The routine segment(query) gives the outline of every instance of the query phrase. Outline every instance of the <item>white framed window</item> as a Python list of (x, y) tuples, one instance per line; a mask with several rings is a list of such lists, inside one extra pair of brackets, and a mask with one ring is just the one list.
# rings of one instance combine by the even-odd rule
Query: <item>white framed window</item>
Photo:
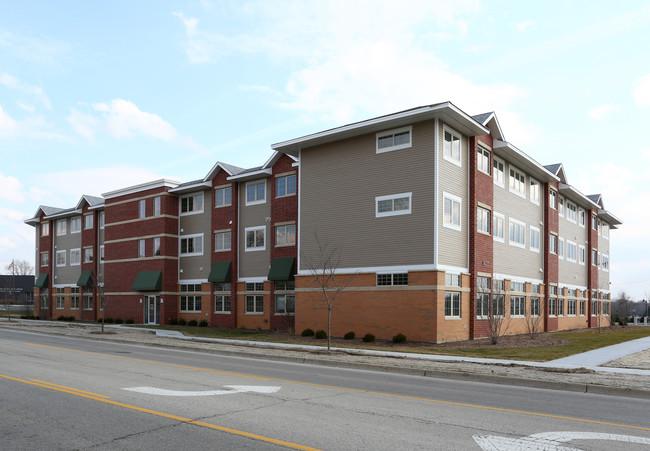
[(557, 235), (553, 234), (549, 234), (549, 249), (550, 253), (555, 254), (559, 253), (558, 252), (558, 239)]
[(579, 307), (580, 311), (579, 312), (580, 316), (585, 316), (586, 308), (586, 304), (585, 300), (580, 300)]
[(86, 263), (92, 263), (94, 259), (93, 247), (87, 247), (83, 249), (83, 262)]
[(493, 223), (493, 237), (495, 241), (504, 242), (504, 234), (505, 220), (504, 215), (495, 212), (493, 215), (494, 216)]
[(84, 310), (92, 310), (93, 308), (93, 293), (92, 288), (88, 287), (83, 290), (83, 306)]
[(557, 316), (564, 316), (564, 299), (560, 298), (558, 298), (557, 303)]
[(190, 256), (203, 255), (203, 234), (194, 234), (192, 235), (180, 236), (180, 256)]
[(45, 223), (41, 223), (41, 236), (49, 236), (50, 233), (49, 230), (50, 223), (48, 222), (43, 222)]
[(532, 226), (530, 226), (530, 250), (536, 252), (540, 252), (540, 229), (536, 227)]
[(460, 231), (461, 227), (462, 213), (461, 214), (462, 200), (460, 197), (444, 192), (443, 193), (443, 226)]
[(565, 202), (564, 197), (560, 196), (559, 199), (558, 209), (558, 213), (560, 217), (564, 217), (564, 206)]
[(601, 265), (601, 255), (602, 255), (599, 251), (598, 253), (598, 265), (596, 266), (600, 267)]
[(215, 232), (215, 252), (222, 252), (231, 250), (231, 230), (221, 231)]
[(549, 316), (553, 316), (553, 317), (557, 316), (557, 298), (549, 298)]
[(214, 309), (215, 313), (231, 313), (231, 295), (226, 295), (216, 294), (214, 298)]
[(490, 175), (490, 171), (491, 167), (490, 162), (490, 151), (486, 149), (479, 145), (477, 148), (477, 169), (485, 174)]
[(275, 227), (275, 246), (291, 246), (295, 245), (296, 241), (296, 224), (287, 224), (285, 225), (279, 225)]
[(380, 153), (409, 148), (412, 146), (412, 126), (380, 132), (376, 134), (376, 153)]
[(145, 254), (146, 244), (144, 239), (140, 239), (142, 240), (138, 240), (138, 257), (141, 258), (145, 257)]
[(104, 245), (100, 245), (99, 249), (100, 257), (100, 263), (104, 263), (104, 257), (105, 259), (104, 251), (105, 249)]
[(608, 239), (609, 237), (609, 226), (607, 223), (603, 222), (602, 225), (602, 236), (604, 239)]
[(510, 304), (511, 308), (510, 315), (514, 317), (521, 317), (525, 316), (525, 296), (511, 296), (510, 300)]
[(525, 174), (514, 167), (515, 166), (510, 165), (509, 174), (509, 191), (521, 197), (526, 198), (526, 178)]
[(84, 215), (84, 229), (92, 229), (93, 227), (93, 214), (88, 214)]
[(216, 208), (229, 206), (232, 205), (232, 186), (222, 186), (224, 187), (219, 187), (215, 189), (215, 206)]
[(564, 239), (560, 237), (558, 243), (558, 256), (560, 259), (564, 259), (564, 253), (565, 243)]
[(376, 217), (391, 216), (409, 214), (411, 214), (411, 205), (412, 193), (405, 193), (375, 197)]
[(492, 302), (492, 315), (495, 317), (503, 317), (505, 314), (505, 295), (493, 295)]
[(264, 304), (263, 299), (264, 299), (263, 295), (246, 295), (245, 310), (245, 314), (263, 314), (264, 310)]
[(70, 249), (70, 266), (77, 266), (81, 264), (81, 250), (80, 248)]
[(578, 224), (582, 227), (584, 228), (585, 226), (585, 220), (586, 214), (584, 209), (580, 208), (579, 207), (578, 214)]
[(592, 217), (591, 226), (593, 230), (597, 230), (598, 228), (597, 224), (598, 222), (596, 214), (593, 214)]
[(245, 228), (245, 252), (254, 251), (261, 251), (265, 250), (265, 238), (266, 226), (259, 226), (253, 227)]
[(139, 200), (139, 218), (145, 218), (146, 216), (146, 199), (143, 199)]
[(596, 249), (592, 249), (591, 256), (591, 260), (592, 266), (597, 266), (598, 264), (598, 253)]
[(99, 214), (99, 223), (100, 229), (104, 229), (105, 225), (105, 213), (104, 211), (100, 211)]
[(70, 290), (70, 309), (77, 310), (79, 309), (80, 292), (79, 287), (71, 287)]
[(518, 247), (525, 248), (526, 229), (526, 225), (522, 222), (512, 218), (509, 218), (509, 244)]
[(180, 207), (181, 215), (201, 214), (204, 210), (203, 199), (203, 193), (195, 193), (185, 196), (181, 197), (180, 202)]
[(566, 245), (566, 259), (571, 262), (576, 263), (577, 259), (577, 247), (576, 243), (571, 241), (567, 240)]
[(536, 297), (532, 297), (531, 300), (531, 305), (530, 309), (531, 309), (530, 313), (532, 317), (539, 317), (540, 315), (540, 298)]
[(385, 273), (383, 274), (377, 274), (376, 276), (377, 286), (403, 286), (408, 285), (408, 273)]
[(201, 284), (180, 284), (180, 291), (181, 292), (180, 299), (180, 311), (185, 312), (201, 312), (202, 307), (201, 302)]
[(445, 294), (445, 318), (461, 318), (461, 296), (460, 292), (449, 292), (448, 290)]
[(159, 196), (157, 196), (153, 198), (154, 204), (154, 216), (158, 216), (161, 215), (161, 197)]
[(289, 294), (275, 294), (275, 300), (274, 313), (277, 315), (295, 315), (295, 295)]
[(581, 265), (585, 265), (586, 259), (586, 250), (585, 246), (581, 245), (578, 245), (578, 263)]
[(538, 205), (540, 204), (540, 183), (536, 180), (531, 177), (530, 176), (529, 197), (530, 201), (535, 204)]
[(447, 272), (445, 274), (445, 285), (448, 286), (460, 287), (461, 285), (461, 278), (460, 274), (456, 274)]
[(567, 302), (567, 316), (576, 316), (576, 311), (577, 303), (576, 299), (568, 299)]
[(294, 195), (296, 194), (296, 177), (295, 173), (290, 175), (276, 177), (276, 197), (282, 197)]
[(477, 318), (484, 319), (489, 317), (490, 299), (490, 293), (478, 293), (476, 303), (476, 314)]
[(557, 211), (557, 205), (558, 196), (557, 192), (555, 190), (551, 189), (550, 191), (549, 189), (549, 204), (552, 209), (556, 209)]
[(568, 221), (575, 223), (577, 223), (577, 208), (575, 204), (567, 200), (566, 205), (566, 217)]
[(461, 159), (461, 136), (460, 134), (445, 126), (443, 129), (443, 158), (448, 161), (449, 161), (458, 166), (462, 166)]
[(65, 305), (64, 288), (56, 288), (56, 309), (65, 309)]
[(66, 235), (67, 231), (67, 220), (65, 219), (61, 219), (56, 221), (56, 225), (57, 235), (58, 236)]
[(80, 233), (81, 231), (81, 217), (75, 217), (70, 219), (70, 233), (73, 234)]
[(153, 256), (160, 256), (161, 252), (161, 241), (160, 237), (156, 237), (154, 238), (153, 239)]
[(261, 204), (265, 203), (266, 185), (266, 179), (261, 181), (256, 181), (246, 183), (246, 206)]
[(609, 258), (608, 254), (603, 254), (605, 253), (601, 254), (601, 266), (603, 271), (609, 271)]
[(510, 291), (513, 292), (519, 292), (524, 293), (525, 291), (525, 282), (511, 281), (510, 287)]
[(486, 234), (490, 235), (490, 210), (481, 207), (477, 207), (477, 231)]
[(66, 266), (66, 261), (67, 251), (65, 250), (60, 250), (56, 252), (56, 266), (58, 267), (62, 267)]
[(501, 160), (494, 156), (493, 161), (493, 180), (495, 184), (505, 189), (505, 163)]
[(45, 267), (49, 266), (49, 252), (47, 251), (40, 253), (40, 265), (41, 267)]

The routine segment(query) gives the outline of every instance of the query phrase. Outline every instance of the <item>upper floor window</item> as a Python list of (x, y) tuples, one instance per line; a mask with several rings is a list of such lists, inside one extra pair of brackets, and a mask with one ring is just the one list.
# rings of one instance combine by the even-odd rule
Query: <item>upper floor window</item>
[(246, 246), (245, 251), (258, 251), (265, 250), (265, 236), (266, 226), (259, 226), (255, 227), (246, 228), (245, 231)]
[(296, 177), (295, 173), (290, 175), (282, 176), (276, 178), (276, 197), (280, 197), (294, 195), (296, 194)]
[(562, 259), (564, 258), (564, 243), (565, 243), (564, 239), (560, 237), (558, 243), (558, 257)]
[(41, 236), (49, 236), (49, 227), (50, 223), (49, 222), (45, 222), (41, 224)]
[(485, 174), (490, 175), (490, 151), (478, 145), (477, 152), (477, 169)]
[(99, 214), (99, 223), (100, 229), (104, 229), (105, 225), (105, 213), (104, 211), (100, 211)]
[(585, 210), (581, 208), (580, 208), (578, 212), (578, 222), (581, 227), (585, 227)]
[(393, 274), (377, 274), (377, 286), (403, 285), (408, 285), (408, 273), (397, 273)]
[(57, 236), (63, 235), (66, 235), (67, 231), (67, 221), (66, 219), (62, 219), (57, 221), (56, 220)]
[(576, 205), (571, 202), (567, 201), (566, 208), (567, 216), (567, 220), (572, 221), (570, 222), (576, 223), (577, 221), (577, 209)]
[(443, 157), (448, 160), (460, 166), (461, 164), (461, 139), (459, 135), (446, 128), (444, 132), (443, 153)]
[(526, 229), (525, 224), (509, 217), (509, 243), (515, 246), (525, 248), (525, 231)]
[(161, 198), (160, 196), (156, 196), (155, 198), (154, 196), (154, 216), (158, 216), (161, 215)]
[(539, 252), (540, 250), (540, 229), (532, 226), (530, 226), (530, 250), (535, 252)]
[(494, 217), (493, 224), (493, 236), (496, 241), (504, 242), (504, 228), (505, 220), (504, 215), (495, 212), (493, 216)]
[(477, 207), (477, 231), (487, 234), (490, 234), (490, 210), (481, 207)]
[(266, 181), (264, 180), (262, 181), (250, 182), (246, 184), (246, 205), (253, 205), (265, 203)]
[(594, 213), (592, 216), (592, 228), (593, 230), (597, 230), (597, 217)]
[(502, 187), (505, 187), (505, 166), (504, 162), (494, 157), (493, 160), (493, 171), (494, 183)]
[(532, 178), (530, 178), (530, 182), (529, 193), (530, 201), (538, 205), (540, 204), (540, 183)]
[(566, 245), (567, 243), (567, 252), (566, 256), (567, 260), (576, 263), (577, 259), (577, 247), (576, 243), (567, 240)]
[(525, 174), (521, 172), (513, 167), (510, 167), (509, 176), (509, 187), (510, 191), (520, 196), (525, 198), (526, 194), (526, 181)]
[(74, 217), (76, 218), (71, 218), (70, 223), (70, 228), (71, 234), (78, 233), (82, 232), (81, 231), (81, 217)]
[(399, 194), (375, 197), (376, 211), (376, 217), (409, 214), (411, 213), (411, 201), (412, 193), (403, 193)]
[(93, 215), (91, 214), (86, 214), (88, 215), (84, 215), (84, 229), (92, 229), (93, 227)]
[(607, 223), (603, 222), (602, 223), (602, 237), (606, 239), (608, 239), (609, 235), (609, 226)]
[(146, 199), (143, 199), (139, 200), (139, 218), (144, 218), (146, 215)]
[(550, 233), (549, 240), (549, 251), (553, 254), (557, 254), (558, 250), (558, 239), (557, 235), (551, 234)]
[(47, 252), (41, 252), (40, 255), (40, 266), (44, 267), (49, 266), (49, 252), (45, 251)]
[(83, 249), (83, 262), (86, 263), (92, 263), (93, 261), (93, 248), (91, 247), (87, 247)]
[(138, 239), (138, 257), (142, 258), (146, 257), (145, 256), (146, 243), (144, 239), (140, 239), (139, 241)]
[(460, 287), (461, 285), (461, 278), (460, 274), (456, 274), (450, 273), (446, 272), (448, 273), (445, 273), (445, 285), (447, 286), (451, 286)]
[(601, 266), (603, 271), (608, 271), (609, 269), (609, 256), (606, 254), (601, 254)]
[(559, 205), (558, 212), (560, 217), (564, 217), (564, 197), (560, 196), (559, 201)]
[(156, 256), (160, 256), (161, 252), (161, 239), (160, 237), (157, 237), (153, 238), (153, 255)]
[(182, 256), (199, 255), (203, 255), (203, 234), (195, 234), (197, 235), (183, 236), (180, 237), (180, 253)]
[(66, 258), (67, 254), (66, 250), (61, 250), (56, 252), (56, 265), (57, 267), (61, 267), (66, 266)]
[(461, 230), (461, 206), (462, 202), (461, 198), (448, 193), (443, 193), (443, 226), (451, 228), (458, 230)]
[(579, 245), (578, 248), (578, 263), (582, 265), (584, 265), (586, 260), (586, 250), (585, 246), (581, 245)]
[(551, 208), (556, 209), (557, 209), (557, 198), (558, 196), (556, 191), (551, 189), (549, 192), (549, 204)]
[(380, 153), (402, 149), (412, 147), (412, 126), (376, 133), (376, 153)]
[(285, 225), (279, 225), (275, 227), (275, 240), (276, 238), (275, 245), (278, 246), (290, 246), (295, 245), (296, 239), (296, 228), (295, 224), (289, 224)]
[(215, 207), (221, 207), (230, 206), (232, 203), (232, 186), (226, 186), (224, 187), (220, 187), (215, 189)]
[(199, 193), (190, 195), (181, 198), (181, 215), (188, 214), (195, 214), (203, 212), (203, 193)]
[(230, 251), (231, 249), (231, 230), (221, 231), (215, 232), (215, 252)]

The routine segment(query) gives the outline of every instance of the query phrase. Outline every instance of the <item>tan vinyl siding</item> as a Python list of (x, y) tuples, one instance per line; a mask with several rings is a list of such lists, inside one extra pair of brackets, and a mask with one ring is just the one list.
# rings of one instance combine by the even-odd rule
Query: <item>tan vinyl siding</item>
[[(434, 124), (432, 120), (412, 125), (412, 147), (383, 153), (376, 153), (376, 135), (373, 133), (307, 149), (301, 150), (301, 201), (300, 235), (301, 269), (308, 269), (306, 261), (315, 251), (315, 235), (324, 243), (341, 249), (340, 268), (357, 268), (433, 264), (433, 225), (434, 159), (433, 144)], [(411, 192), (411, 214), (376, 217), (375, 197), (393, 195)]]
[[(543, 274), (539, 269), (544, 267), (543, 253), (546, 236), (545, 227), (543, 223), (543, 212), (544, 202), (543, 195), (539, 205), (530, 201), (530, 176), (526, 173), (526, 197), (523, 198), (509, 190), (509, 177), (510, 165), (508, 161), (504, 161), (505, 165), (505, 180), (504, 187), (494, 184), (494, 201), (493, 212), (504, 215), (504, 242), (494, 240), (494, 273), (503, 274), (530, 279), (543, 279)], [(525, 249), (509, 244), (509, 231), (511, 218), (525, 224)], [(540, 232), (540, 249), (539, 253), (530, 250), (530, 226), (536, 227)], [(520, 172), (525, 173), (519, 167), (513, 166)]]
[[(239, 209), (240, 213), (238, 234), (239, 238), (239, 278), (254, 277), (268, 277), (270, 262), (270, 233), (272, 233), (272, 221), (270, 208), (271, 200), (271, 183), (274, 181), (270, 178), (256, 180), (255, 181), (266, 180), (265, 203), (246, 206), (246, 188), (247, 182), (241, 182), (239, 185)], [(251, 227), (258, 227), (265, 226), (265, 250), (261, 251), (252, 251), (246, 252), (246, 236), (245, 229)], [(270, 218), (269, 222), (266, 218)]]
[[(587, 286), (587, 277), (589, 268), (588, 263), (589, 256), (587, 254), (584, 266), (579, 264), (579, 245), (585, 246), (586, 252), (590, 253), (591, 249), (587, 243), (588, 239), (588, 230), (587, 226), (583, 227), (566, 219), (567, 210), (566, 205), (567, 199), (565, 198), (565, 213), (564, 217), (559, 217), (559, 237), (564, 239), (564, 258), (559, 260), (559, 283), (582, 286)], [(576, 263), (567, 260), (567, 241), (571, 241), (576, 243)]]
[[(469, 218), (468, 209), (469, 205), (468, 190), (468, 138), (460, 134), (450, 127), (449, 129), (461, 137), (461, 152), (460, 159), (462, 166), (460, 167), (449, 161), (444, 159), (444, 135), (445, 125), (440, 121), (439, 126), (439, 159), (439, 196), (438, 200), (439, 234), (438, 242), (439, 248), (438, 260), (440, 265), (468, 268), (468, 222)], [(461, 198), (462, 202), (461, 209), (461, 231), (448, 228), (443, 226), (444, 220), (444, 206), (443, 201), (444, 193), (448, 193)]]
[(211, 189), (203, 191), (203, 213), (184, 215), (179, 216), (180, 228), (179, 247), (182, 236), (190, 235), (203, 234), (203, 255), (183, 257), (180, 258), (180, 268), (182, 272), (179, 277), (186, 280), (207, 279), (210, 271), (210, 266), (213, 237), (210, 232), (211, 230), (211, 218), (212, 210), (210, 207), (212, 204)]
[[(610, 240), (600, 236), (598, 238), (598, 251), (602, 254), (606, 254), (609, 258), (609, 271), (602, 271), (602, 264), (599, 268), (598, 275), (598, 286), (600, 290), (609, 290), (610, 288), (609, 284), (612, 261), (610, 251)], [(611, 227), (609, 231), (609, 235), (611, 238)]]
[[(82, 249), (81, 241), (82, 233), (71, 234), (70, 229), (70, 218), (67, 218), (67, 231), (66, 235), (56, 236), (56, 221), (51, 221), (54, 226), (54, 230), (50, 229), (50, 234), (54, 233), (53, 237), (54, 241), (54, 249), (50, 256), (50, 260), (53, 268), (54, 276), (52, 282), (53, 285), (70, 284), (76, 284), (81, 272), (81, 265), (75, 266), (70, 266), (70, 249)], [(66, 250), (66, 263), (65, 267), (56, 267), (56, 252), (62, 250)], [(81, 251), (81, 259), (83, 259), (83, 251)]]

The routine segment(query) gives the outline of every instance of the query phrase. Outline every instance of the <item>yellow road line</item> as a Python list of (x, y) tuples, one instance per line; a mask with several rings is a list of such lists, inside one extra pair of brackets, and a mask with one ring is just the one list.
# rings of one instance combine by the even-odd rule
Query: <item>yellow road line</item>
[(27, 343), (28, 345), (56, 350), (60, 350), (115, 358), (155, 364), (218, 374), (249, 378), (261, 380), (273, 381), (345, 391), (363, 393), (389, 397), (458, 406), (526, 415), (535, 416), (579, 422), (612, 426), (631, 429), (650, 431), (650, 427), (645, 427), (629, 425), (556, 415), (517, 410), (448, 401), (439, 400), (371, 391), (367, 390), (333, 386), (290, 380), (249, 375), (195, 367), (169, 363), (108, 354), (83, 351), (73, 349), (49, 346)]
[(39, 380), (35, 379), (30, 379), (30, 381), (55, 387), (62, 388), (67, 390), (90, 395), (94, 397), (109, 399), (111, 397), (107, 396), (98, 394), (91, 392), (86, 391), (77, 389), (70, 387), (59, 385), (49, 382)]
[(43, 383), (33, 380), (26, 380), (0, 374), (1, 378), (36, 386), (77, 396), (96, 401), (132, 410), (157, 416), (185, 423), (204, 427), (236, 435), (279, 445), (290, 448), (307, 451), (319, 451), (315, 448), (275, 439), (230, 428), (169, 414), (110, 400), (102, 395), (98, 397), (76, 389), (61, 388), (53, 384)]

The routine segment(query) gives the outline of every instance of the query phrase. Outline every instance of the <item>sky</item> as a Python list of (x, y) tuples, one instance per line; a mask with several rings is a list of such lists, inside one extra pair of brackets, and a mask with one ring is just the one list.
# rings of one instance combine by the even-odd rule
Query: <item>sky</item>
[(33, 217), (40, 204), (70, 209), (85, 194), (96, 195), (163, 177), (181, 182), (203, 178), (217, 161), (244, 167), (260, 166), (272, 155), (271, 144), (354, 122), (418, 106), (450, 101), (470, 115), (495, 111), (506, 139), (544, 165), (563, 162), (568, 182), (585, 194), (602, 193), (605, 207), (625, 223), (610, 234), (611, 291), (615, 296), (623, 290), (635, 299), (650, 298), (650, 208), (645, 207), (650, 189), (650, 141), (645, 139), (650, 123), (650, 4), (646, 1), (550, 1), (541, 2), (464, 0), (386, 1), (222, 1), (212, 0), (64, 1), (0, 0), (0, 274), (13, 259), (34, 261), (34, 232), (23, 220)]

